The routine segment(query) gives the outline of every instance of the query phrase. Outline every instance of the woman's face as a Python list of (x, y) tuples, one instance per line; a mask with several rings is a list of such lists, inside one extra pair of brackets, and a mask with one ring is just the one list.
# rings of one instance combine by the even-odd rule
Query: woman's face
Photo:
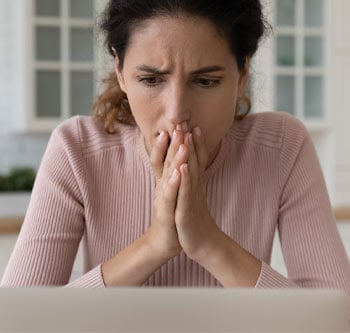
[[(157, 17), (145, 21), (132, 32), (130, 43), (125, 55), (123, 69), (116, 58), (116, 70), (121, 88), (127, 95), (134, 118), (145, 139), (146, 150), (150, 153), (157, 137), (163, 130), (168, 133), (170, 138), (177, 124), (187, 122), (188, 130), (192, 131), (194, 127), (199, 126), (203, 132), (209, 154), (209, 165), (215, 157), (220, 147), (221, 141), (231, 126), (234, 119), (237, 96), (243, 95), (248, 74), (248, 70), (240, 72), (227, 42), (218, 32), (210, 22), (204, 19), (186, 17), (182, 18)], [(247, 69), (249, 64), (247, 60)]]

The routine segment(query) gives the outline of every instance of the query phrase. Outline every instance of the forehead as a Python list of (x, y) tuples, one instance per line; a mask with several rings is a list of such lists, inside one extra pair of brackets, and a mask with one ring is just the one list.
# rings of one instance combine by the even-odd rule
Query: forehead
[(210, 21), (202, 18), (192, 17), (161, 17), (152, 18), (141, 22), (133, 29), (131, 34), (128, 48), (125, 57), (125, 64), (128, 62), (148, 62), (147, 64), (159, 67), (175, 65), (181, 64), (192, 69), (194, 67), (221, 64), (231, 62), (235, 63), (235, 59), (231, 51), (227, 40)]

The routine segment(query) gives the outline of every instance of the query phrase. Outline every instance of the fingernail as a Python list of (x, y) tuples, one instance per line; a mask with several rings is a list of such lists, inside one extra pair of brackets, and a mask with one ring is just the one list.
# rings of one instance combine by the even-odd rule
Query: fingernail
[(174, 169), (174, 170), (170, 179), (170, 181), (176, 181), (176, 180), (178, 177), (179, 173), (177, 169)]
[(177, 131), (175, 130), (174, 129), (172, 138), (174, 141), (177, 137)]
[(189, 138), (188, 139), (190, 144), (193, 145), (193, 139), (192, 134), (189, 134)]
[(180, 145), (179, 150), (180, 154), (183, 154), (185, 150), (183, 145)]
[(188, 130), (188, 126), (187, 121), (185, 121), (180, 125), (182, 126), (182, 130), (185, 132), (189, 131)]
[(181, 131), (182, 129), (182, 127), (179, 123), (176, 127), (176, 130)]
[(199, 127), (195, 127), (194, 132), (199, 138), (201, 135), (201, 131)]
[(184, 173), (188, 173), (188, 164), (184, 164), (182, 165), (183, 171)]

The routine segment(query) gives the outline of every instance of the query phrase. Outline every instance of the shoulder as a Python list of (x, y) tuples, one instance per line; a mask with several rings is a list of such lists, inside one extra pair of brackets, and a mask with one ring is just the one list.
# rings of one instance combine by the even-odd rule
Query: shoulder
[(243, 120), (234, 122), (231, 133), (235, 141), (273, 149), (281, 150), (284, 145), (292, 141), (295, 144), (301, 144), (308, 135), (307, 131), (304, 125), (300, 120), (285, 112), (260, 112), (262, 113), (257, 113), (246, 116)]
[(137, 127), (121, 124), (115, 124), (115, 133), (111, 134), (106, 132), (102, 123), (91, 116), (83, 116), (77, 115), (65, 121), (55, 128), (52, 135), (53, 138), (58, 138), (62, 141), (71, 145), (79, 146), (83, 153), (87, 154), (114, 147), (123, 146), (137, 135), (139, 131)]

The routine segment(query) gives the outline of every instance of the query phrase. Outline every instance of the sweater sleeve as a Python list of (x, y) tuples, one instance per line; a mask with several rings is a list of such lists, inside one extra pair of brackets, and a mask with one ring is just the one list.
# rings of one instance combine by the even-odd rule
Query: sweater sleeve
[(341, 289), (350, 295), (350, 265), (337, 229), (325, 182), (317, 155), (310, 136), (302, 123), (294, 118), (286, 115), (284, 139), (280, 157), (280, 180), (281, 192), (279, 212), (278, 228), (282, 251), (288, 274), (288, 278), (282, 276), (265, 263), (262, 264), (260, 276), (257, 283), (257, 287), (292, 287)]
[[(81, 238), (84, 232), (84, 201), (81, 193), (84, 185), (84, 168), (77, 125), (76, 117), (54, 129), (39, 169), (23, 225), (1, 282), (1, 287), (48, 286), (60, 286), (68, 284), (71, 274), (73, 265)], [(100, 266), (97, 267), (70, 284), (77, 287), (104, 287)]]

